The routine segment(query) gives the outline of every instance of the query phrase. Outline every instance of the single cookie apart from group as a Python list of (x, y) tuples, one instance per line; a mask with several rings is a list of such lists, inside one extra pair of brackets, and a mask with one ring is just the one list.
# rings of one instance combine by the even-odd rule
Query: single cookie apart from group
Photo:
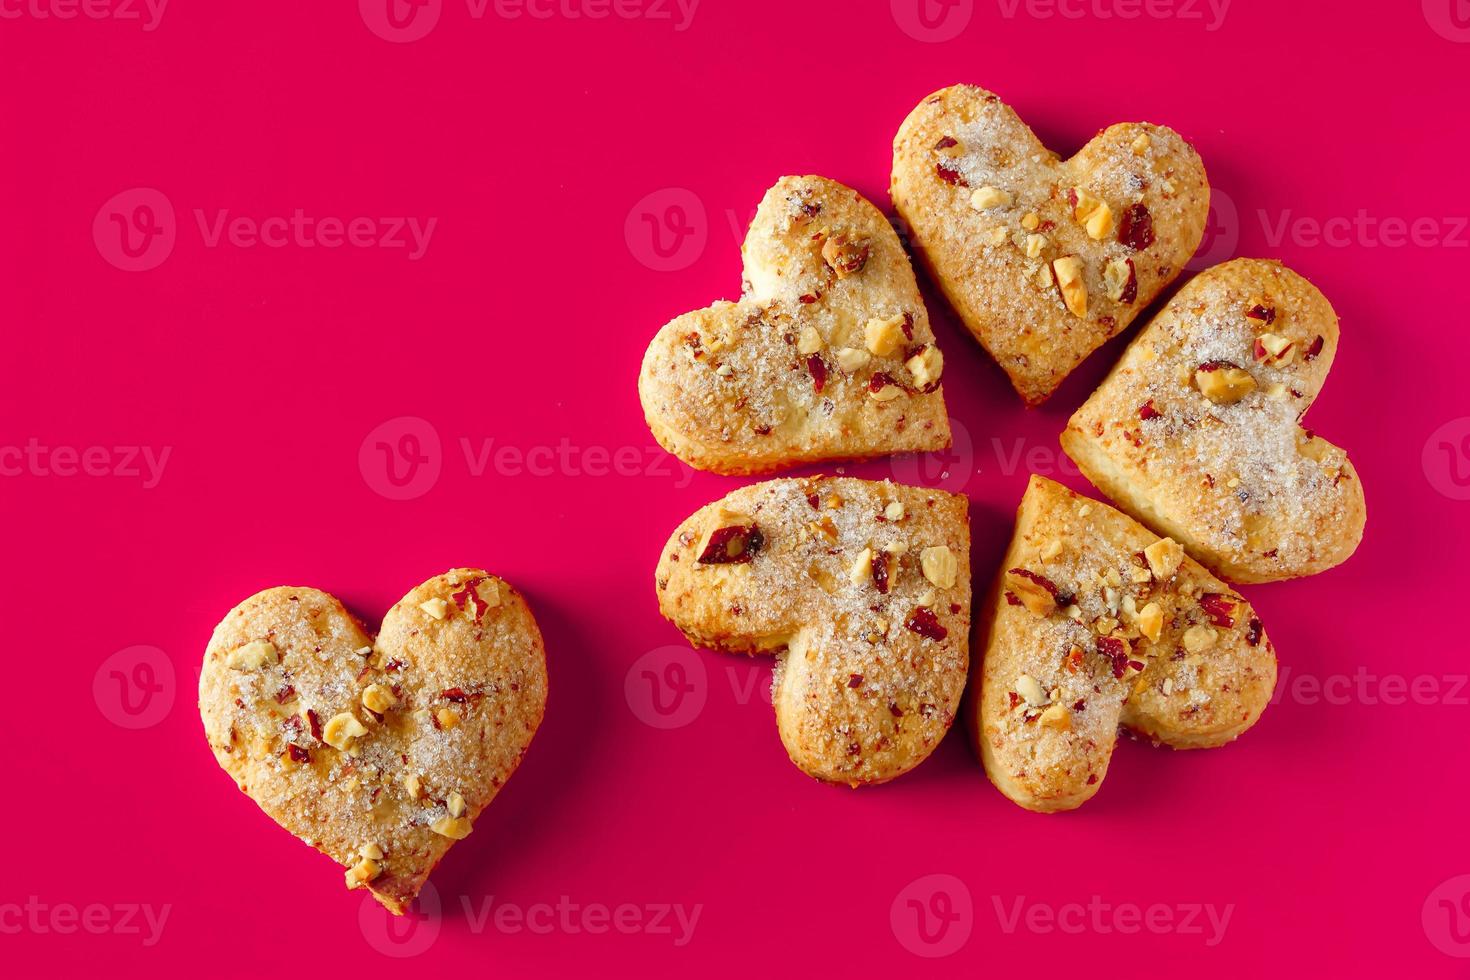
[(215, 629), (204, 657), (199, 708), (210, 746), (220, 764), (275, 822), (344, 866), (348, 888), (366, 887), (392, 913), (403, 914), (449, 847), (469, 834), (475, 820), (516, 769), (542, 718), (548, 681), (542, 639), (526, 603), (509, 584), (479, 569), (457, 569), (417, 586), (387, 613), (376, 639), (332, 595), (310, 588), (279, 587), (260, 592), (235, 607)]
[(909, 260), (892, 226), (876, 208), (855, 191), (825, 177), (783, 177), (763, 198), (742, 248), (744, 279), (742, 298), (679, 316), (660, 330), (645, 353), (638, 387), (647, 423), (662, 447), (696, 468), (729, 474), (760, 474), (803, 462), (866, 458), (892, 453), (941, 449), (951, 442), (941, 383), (943, 364)]
[(955, 85), (927, 97), (909, 114), (895, 138), (890, 194), (909, 231), (914, 249), (966, 326), (1004, 370), (1028, 406), (1042, 403), (1086, 356), (1123, 329), (1181, 272), (1202, 239), (1209, 208), (1209, 185), (1198, 153), (1173, 130), (1151, 124), (1127, 123), (1108, 126), (1068, 161), (1047, 149), (1001, 98), (975, 86)]
[(1179, 749), (1218, 747), (1254, 725), (1268, 703), (1276, 682), (1275, 650), (1248, 601), (1209, 573), (1170, 538), (1162, 538), (1108, 505), (1079, 495), (1052, 481), (1033, 476), (1020, 505), (1015, 530), (1000, 573), (982, 609), (981, 632), (984, 650), (978, 689), (967, 706), (967, 723), (988, 777), (1007, 797), (1028, 810), (1047, 812), (1077, 808), (1101, 789), (1121, 725), (1154, 742)]
[(1088, 479), (1137, 519), (1180, 542), (1196, 559), (1226, 579), (1238, 582), (1265, 582), (1312, 574), (1346, 561), (1362, 539), (1366, 518), (1363, 488), (1345, 451), (1300, 424), (1326, 379), (1338, 347), (1339, 323), (1328, 300), (1304, 278), (1273, 261), (1242, 259), (1216, 266), (1191, 280), (1134, 339), (1108, 377), (1072, 417), (1060, 442)]
[(953, 722), (967, 674), (971, 595), (968, 508), (964, 497), (930, 489), (849, 478), (776, 479), (740, 489), (696, 512), (673, 533), (659, 560), (655, 579), (660, 610), (696, 645), (736, 653), (774, 653), (773, 699), (780, 736), (794, 764), (817, 779), (854, 785), (884, 782), (907, 772), (929, 755)]

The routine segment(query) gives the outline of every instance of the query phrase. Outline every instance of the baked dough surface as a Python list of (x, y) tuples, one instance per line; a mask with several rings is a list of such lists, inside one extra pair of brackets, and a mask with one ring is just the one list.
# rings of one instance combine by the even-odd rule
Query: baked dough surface
[[(232, 609), (215, 629), (205, 653), (199, 688), (200, 714), (214, 756), (242, 790), (279, 824), (348, 869), (361, 865), (365, 846), (382, 851), (367, 887), (392, 913), (402, 914), (455, 839), (430, 828), (465, 831), (515, 770), (543, 716), (548, 681), (541, 635), (525, 601), (509, 584), (479, 569), (455, 569), (415, 587), (387, 613), (376, 639), (332, 595), (310, 588), (282, 587), (263, 590)], [(351, 715), (366, 732), (335, 747), (332, 718)], [(378, 715), (366, 709), (365, 692), (375, 685), (388, 691), (394, 703)]]
[[(1326, 380), (1339, 342), (1338, 318), (1326, 299), (1310, 282), (1276, 262), (1242, 258), (1212, 268), (1191, 280), (1135, 338), (1107, 378), (1073, 416), (1061, 437), (1062, 446), (1090, 481), (1137, 519), (1183, 544), (1197, 560), (1231, 582), (1264, 582), (1314, 574), (1347, 560), (1361, 540), (1367, 518), (1363, 488), (1346, 452), (1299, 424)], [(1237, 370), (1239, 399), (1219, 404), (1200, 387), (1229, 370)], [(1262, 346), (1263, 337), (1274, 347), (1291, 344), (1279, 357)]]
[[(639, 376), (639, 393), (648, 425), (662, 447), (696, 468), (727, 474), (764, 473), (804, 462), (867, 458), (892, 453), (941, 449), (949, 446), (950, 432), (940, 379), (915, 375), (909, 359), (937, 347), (909, 260), (886, 217), (854, 190), (820, 176), (784, 177), (765, 194), (743, 244), (743, 298), (679, 316), (660, 330), (646, 352)], [(875, 352), (868, 344), (868, 321), (898, 318), (897, 332)], [(929, 352), (930, 365), (942, 372), (942, 356)]]
[[(1208, 216), (1209, 186), (1199, 154), (1172, 129), (1140, 122), (1110, 125), (1067, 161), (1050, 152), (1001, 98), (974, 85), (954, 85), (925, 98), (907, 117), (895, 138), (890, 196), (910, 232), (912, 246), (967, 328), (1000, 365), (1028, 406), (1042, 403), (1087, 355), (1126, 327), (1179, 274), (1200, 243)], [(1085, 287), (1085, 311), (1080, 316), (1064, 302), (1053, 261), (1077, 258), (1081, 284)], [(1108, 208), (1091, 231), (1082, 219), (1094, 213), (1088, 198), (1073, 199), (1078, 188)], [(1003, 202), (979, 210), (971, 200), (984, 187), (1005, 194)], [(1111, 262), (1117, 276), (1131, 268), (1134, 283), (1108, 277)]]
[[(1273, 647), (1248, 601), (1179, 551), (1172, 573), (1156, 575), (1145, 551), (1161, 539), (1119, 511), (1034, 475), (1020, 505), (1014, 534), (997, 578), (980, 609), (978, 684), (966, 706), (966, 723), (989, 778), (1009, 799), (1030, 810), (1046, 812), (1077, 808), (1102, 788), (1120, 726), (1156, 743), (1180, 749), (1217, 747), (1231, 741), (1255, 723), (1270, 700), (1277, 674)], [(1041, 576), (1067, 601), (1042, 614), (1024, 602), (1026, 575)]]
[[(849, 478), (776, 479), (740, 489), (692, 514), (670, 537), (656, 569), (659, 610), (696, 645), (736, 653), (774, 653), (773, 699), (780, 736), (794, 764), (818, 779), (854, 785), (885, 782), (917, 766), (935, 748), (953, 722), (968, 669), (970, 590), (968, 503), (964, 497), (923, 488)], [(710, 562), (722, 552), (717, 534), (729, 528), (757, 529), (761, 540), (747, 561)]]

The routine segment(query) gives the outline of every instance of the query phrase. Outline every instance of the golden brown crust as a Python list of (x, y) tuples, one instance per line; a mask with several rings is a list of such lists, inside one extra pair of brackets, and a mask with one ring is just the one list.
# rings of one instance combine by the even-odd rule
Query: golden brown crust
[[(896, 209), (909, 227), (914, 249), (969, 330), (998, 362), (1028, 405), (1042, 403), (1087, 355), (1122, 330), (1177, 276), (1200, 243), (1208, 214), (1209, 188), (1203, 165), (1193, 148), (1168, 127), (1130, 123), (1109, 126), (1066, 162), (1058, 159), (999, 97), (976, 86), (955, 85), (928, 96), (907, 117), (895, 138), (891, 193)], [(1070, 310), (1059, 287), (1054, 261), (1075, 257), (1086, 300), (1082, 315)], [(1000, 203), (979, 209), (971, 198), (987, 186), (1001, 193)], [(1108, 208), (1099, 215), (1086, 196), (1075, 202), (1069, 195), (1079, 189)], [(1134, 283), (1108, 278), (1110, 262), (1119, 276), (1131, 266)], [(1146, 210), (1152, 235), (1144, 235), (1141, 208)], [(1085, 219), (1097, 215), (1091, 232)]]
[(1276, 262), (1241, 258), (1207, 270), (1188, 283), (1134, 340), (1107, 378), (1071, 419), (1060, 442), (1090, 480), (1133, 516), (1184, 545), (1194, 557), (1226, 579), (1238, 582), (1263, 582), (1313, 574), (1345, 561), (1360, 543), (1367, 517), (1362, 486), (1345, 452), (1299, 425), (1326, 380), (1339, 342), (1338, 320), (1326, 298), (1305, 279)]
[[(968, 508), (966, 498), (939, 491), (856, 478), (778, 479), (743, 488), (697, 511), (672, 534), (655, 572), (660, 610), (697, 645), (733, 652), (777, 654), (772, 694), (780, 735), (794, 764), (818, 779), (855, 785), (888, 781), (916, 766), (934, 749), (952, 723), (967, 672), (970, 601)], [(761, 539), (748, 561), (717, 564), (721, 528), (757, 528)]]
[[(855, 191), (825, 177), (784, 177), (764, 195), (742, 249), (745, 269), (744, 296), (736, 303), (722, 302), (679, 317), (661, 329), (645, 352), (638, 387), (647, 422), (660, 445), (696, 468), (727, 474), (761, 474), (797, 463), (859, 458), (948, 447), (951, 435), (940, 381), (915, 374), (908, 359), (929, 349), (928, 358), (938, 358), (935, 341), (910, 263), (892, 227), (878, 210)], [(868, 321), (895, 317), (903, 327), (897, 343), (877, 354), (867, 344)]]
[[(1076, 808), (1096, 793), (1105, 777), (1120, 725), (1174, 749), (1222, 746), (1253, 725), (1269, 701), (1277, 676), (1273, 646), (1248, 602), (1179, 551), (1170, 562), (1166, 544), (1145, 555), (1161, 539), (1124, 514), (1034, 475), (1019, 508), (1014, 536), (981, 613), (980, 634), (984, 648), (979, 687), (966, 707), (968, 729), (990, 779), (1006, 796), (1022, 806), (1042, 813)], [(1041, 593), (1027, 595), (1028, 576), (1040, 576), (1063, 600), (1049, 611)]]
[[(542, 638), (526, 603), (509, 584), (478, 569), (456, 569), (417, 586), (388, 612), (376, 641), (334, 596), (314, 589), (283, 587), (264, 590), (235, 607), (216, 628), (205, 654), (200, 683), (200, 710), (208, 740), (220, 764), (275, 821), (349, 870), (361, 866), (374, 897), (395, 914), (402, 914), (454, 840), (431, 827), (463, 834), (514, 771), (541, 721), (546, 697), (546, 671)], [(354, 730), (344, 715), (365, 730), (355, 738), (343, 735)], [(364, 849), (379, 856), (363, 867)]]

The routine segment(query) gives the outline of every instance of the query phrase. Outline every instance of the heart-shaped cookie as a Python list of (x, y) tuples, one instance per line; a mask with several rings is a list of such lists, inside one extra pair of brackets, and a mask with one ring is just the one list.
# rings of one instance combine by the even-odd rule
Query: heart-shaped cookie
[(1325, 381), (1337, 350), (1339, 327), (1332, 305), (1307, 280), (1273, 261), (1241, 259), (1216, 266), (1191, 280), (1132, 342), (1110, 374), (1071, 419), (1060, 441), (1090, 481), (1141, 522), (1178, 540), (1198, 560), (1226, 579), (1238, 582), (1265, 582), (1316, 573), (1346, 560), (1360, 543), (1366, 518), (1363, 489), (1345, 452), (1298, 424)]
[(473, 822), (515, 770), (543, 716), (547, 685), (543, 641), (524, 599), (507, 583), (478, 569), (457, 569), (417, 586), (387, 613), (376, 641), (333, 596), (310, 588), (272, 588), (256, 594), (231, 610), (211, 635), (200, 680), (200, 710), (208, 740), (220, 764), (276, 822), (345, 867), (348, 888), (365, 887), (394, 914), (402, 914), (450, 846), (470, 833)]
[(759, 474), (802, 462), (860, 458), (948, 447), (951, 437), (940, 382), (943, 365), (908, 258), (886, 218), (856, 191), (820, 176), (783, 177), (763, 198), (743, 245), (744, 294), (738, 303), (723, 302), (679, 317), (661, 329), (644, 355), (638, 387), (647, 421), (660, 445), (694, 467), (729, 474)]
[(1014, 535), (982, 614), (984, 658), (978, 695), (966, 706), (967, 724), (990, 780), (1009, 798), (1027, 809), (1044, 812), (1076, 808), (1097, 793), (1106, 774), (1120, 725), (1174, 749), (1225, 745), (1254, 724), (1270, 700), (1277, 674), (1273, 647), (1247, 601), (1208, 573), (1169, 538), (1162, 539), (1109, 505), (1083, 497), (1052, 481), (1033, 476), (1020, 506)]
[(1178, 275), (1201, 241), (1208, 213), (1209, 189), (1203, 165), (1194, 149), (1172, 130), (1148, 124), (1117, 124), (1099, 133), (1072, 159), (1062, 161), (995, 95), (974, 86), (956, 85), (929, 96), (906, 118), (895, 139), (891, 191), (895, 207), (910, 229), (913, 247), (964, 323), (1002, 368), (1028, 406), (1042, 403), (1087, 355), (1124, 328)]
[(733, 652), (777, 654), (772, 691), (779, 733), (794, 764), (818, 779), (854, 785), (884, 782), (909, 770), (925, 759), (951, 726), (967, 673), (970, 596), (968, 508), (964, 497), (933, 490), (857, 478), (778, 479), (739, 489), (696, 512), (673, 533), (657, 566), (656, 581), (660, 610), (697, 645)]

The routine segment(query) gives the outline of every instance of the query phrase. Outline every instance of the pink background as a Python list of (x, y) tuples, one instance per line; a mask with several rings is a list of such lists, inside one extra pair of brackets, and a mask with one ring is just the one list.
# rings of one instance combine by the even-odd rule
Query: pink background
[[(961, 1), (926, 35), (912, 1), (831, 4), (702, 0), (691, 21), (586, 16), (599, 0), (566, 0), (550, 19), (472, 13), (452, 0), (422, 40), (393, 44), (370, 31), (375, 4), (171, 2), (159, 23), (50, 16), (68, 0), (5, 0), (0, 25), (0, 329), (0, 496), (6, 513), (3, 832), (0, 956), (30, 973), (365, 975), (394, 966), (380, 950), (415, 953), (427, 975), (817, 971), (1162, 972), (1470, 976), (1469, 867), (1465, 830), (1464, 563), (1470, 448), (1464, 380), (1467, 203), (1458, 160), (1470, 57), (1464, 0), (1383, 4), (1370, 16), (1340, 6), (1235, 0), (1220, 23), (1204, 3), (1025, 5)], [(1206, 251), (1281, 258), (1320, 285), (1342, 315), (1342, 353), (1309, 425), (1351, 450), (1370, 497), (1368, 538), (1347, 566), (1307, 581), (1249, 588), (1283, 662), (1279, 701), (1241, 742), (1216, 752), (1180, 754), (1124, 743), (1101, 794), (1077, 814), (1047, 817), (1022, 812), (993, 790), (958, 732), (910, 777), (863, 792), (817, 785), (786, 761), (766, 702), (767, 663), (665, 649), (682, 643), (655, 610), (651, 569), (676, 521), (743, 481), (690, 473), (653, 448), (635, 393), (644, 344), (667, 318), (739, 291), (738, 239), (763, 190), (782, 174), (817, 172), (852, 184), (885, 208), (891, 135), (919, 98), (956, 80), (991, 86), (1066, 154), (1113, 120), (1172, 124), (1196, 144), (1224, 197)], [(212, 626), (238, 600), (276, 583), (321, 586), (372, 621), (413, 584), (456, 563), (486, 565), (524, 588), (547, 635), (550, 711), (521, 771), (434, 876), (443, 914), (393, 934), (326, 860), (274, 827), (213, 763), (194, 708), (198, 663)], [(952, 411), (971, 443), (942, 461), (872, 462), (846, 471), (961, 486), (971, 497), (977, 581), (993, 574), (1028, 469), (1056, 473), (1058, 431), (1122, 347), (1104, 348), (1041, 410), (1028, 413), (930, 290)], [(262, 219), (300, 209), (312, 217), (437, 219), (427, 249), (207, 244), (194, 211)], [(1160, 926), (1128, 935), (1129, 913), (1046, 933), (1039, 916), (1072, 904), (1166, 906), (1177, 926), (1192, 903), (1232, 910), (1223, 937)], [(161, 197), (175, 214), (153, 209), (157, 267), (124, 272), (116, 220)], [(375, 428), (429, 460), (416, 499), (389, 500)], [(626, 904), (645, 922), (669, 903), (701, 908), (693, 934), (582, 929)], [(478, 919), (487, 899), (528, 912), (561, 902), (594, 913), (533, 931)], [(1423, 222), (1417, 244), (1360, 224), (1318, 243), (1309, 224), (1360, 214)], [(129, 474), (121, 445), (171, 453), (155, 487)], [(170, 907), (157, 942), (128, 930), (121, 906)], [(512, 451), (476, 475), (463, 452), (489, 440)], [(949, 918), (923, 936), (911, 900)], [(659, 715), (645, 671), (691, 690), (662, 689)], [(1044, 910), (1005, 930), (1018, 898)], [(62, 475), (90, 446), (93, 475)], [(672, 255), (652, 249), (651, 224), (663, 227)], [(14, 465), (30, 439), (49, 455)]]

